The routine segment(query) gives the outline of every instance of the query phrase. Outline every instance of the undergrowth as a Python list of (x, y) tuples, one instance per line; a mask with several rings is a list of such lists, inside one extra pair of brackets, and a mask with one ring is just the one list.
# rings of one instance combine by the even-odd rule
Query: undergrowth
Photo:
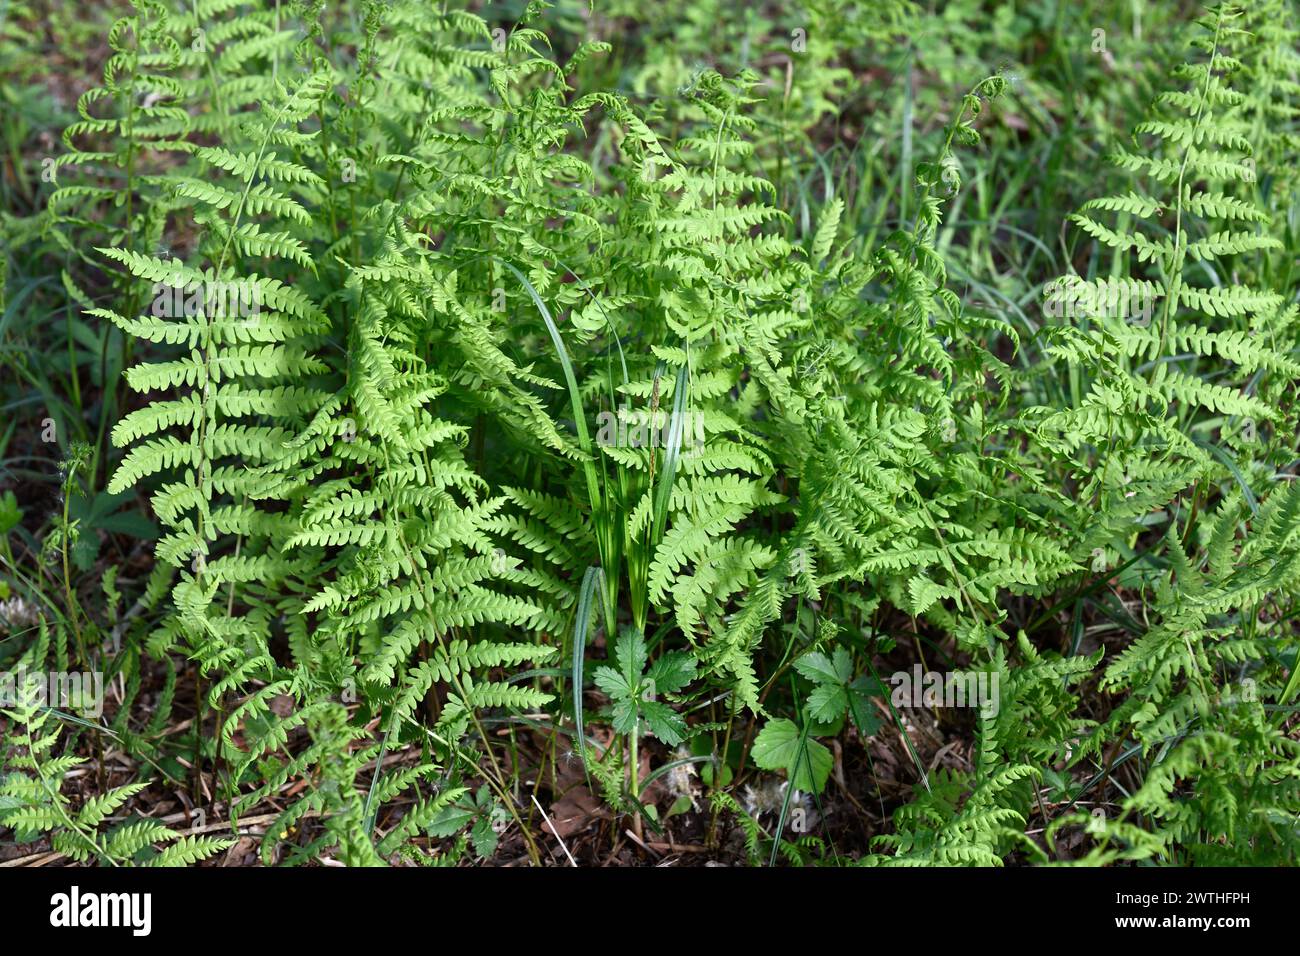
[[(207, 859), (360, 865), (657, 860), (685, 845), (706, 857), (760, 865), (1289, 864), (1300, 854), (1300, 748), (1294, 728), (1300, 559), (1297, 109), (1296, 11), (1284, 1), (1203, 10), (1162, 45), (1099, 5), (853, 5), (830, 2), (748, 11), (737, 24), (716, 4), (546, 4), (474, 12), (414, 1), (133, 3), (96, 31), (31, 1), (0, 13), (0, 94), (7, 105), (0, 336), (6, 422), (0, 426), (0, 662), (7, 668), (0, 821), (15, 855), (111, 865), (188, 865)], [(101, 72), (74, 90), (46, 88), (27, 33), (46, 21), (106, 47)], [(95, 700), (51, 693), (71, 675), (97, 676)]]

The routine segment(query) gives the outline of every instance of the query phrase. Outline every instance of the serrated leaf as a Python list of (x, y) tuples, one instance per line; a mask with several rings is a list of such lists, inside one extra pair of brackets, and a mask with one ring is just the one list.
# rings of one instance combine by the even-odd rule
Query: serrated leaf
[(813, 652), (806, 654), (795, 662), (795, 669), (801, 674), (815, 683), (847, 683), (852, 675), (852, 667), (851, 656), (845, 648), (837, 648), (833, 653), (833, 659), (820, 652)]
[(629, 683), (622, 674), (607, 666), (602, 666), (593, 671), (593, 681), (599, 689), (613, 699), (625, 699), (631, 697), (632, 689)]
[(687, 730), (685, 719), (668, 705), (658, 701), (642, 701), (640, 708), (649, 732), (666, 744), (674, 746), (680, 743), (685, 737)]
[(864, 738), (872, 736), (879, 730), (881, 723), (877, 710), (871, 703), (870, 697), (884, 695), (884, 688), (876, 678), (865, 675), (853, 681), (849, 688), (848, 701), (849, 712), (859, 732)]
[(612, 725), (617, 732), (623, 734), (631, 734), (637, 727), (637, 711), (636, 702), (629, 697), (622, 697), (615, 701), (612, 709), (613, 717)]
[(491, 814), (479, 816), (471, 831), (471, 838), (475, 852), (480, 859), (489, 859), (495, 852), (499, 841), (499, 837), (492, 824)]
[(650, 666), (647, 676), (655, 692), (674, 693), (688, 685), (696, 676), (697, 662), (689, 652), (678, 651), (663, 655)]
[(824, 683), (814, 688), (808, 699), (808, 711), (817, 722), (829, 724), (842, 716), (848, 704), (848, 693), (842, 684)]
[(644, 636), (638, 632), (626, 629), (618, 638), (615, 655), (623, 675), (629, 685), (635, 685), (643, 673), (647, 658), (646, 642)]
[(786, 719), (775, 719), (769, 721), (755, 738), (751, 752), (755, 764), (764, 769), (785, 771), (794, 789), (819, 794), (827, 782), (833, 761), (830, 751), (822, 744), (803, 735), (797, 725)]

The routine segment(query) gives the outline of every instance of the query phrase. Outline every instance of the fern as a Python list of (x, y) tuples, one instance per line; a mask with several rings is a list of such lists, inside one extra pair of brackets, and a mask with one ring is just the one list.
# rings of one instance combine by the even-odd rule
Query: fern
[(84, 799), (79, 807), (63, 792), (63, 780), (71, 771), (90, 762), (71, 753), (56, 754), (62, 731), (54, 709), (47, 701), (40, 685), (49, 647), (49, 629), (42, 618), (39, 636), (20, 660), (13, 707), (2, 712), (11, 724), (0, 768), (0, 825), (11, 828), (20, 841), (27, 842), (45, 834), (56, 852), (76, 862), (95, 862), (111, 866), (136, 865), (170, 867), (191, 865), (229, 849), (235, 840), (209, 836), (179, 834), (154, 820), (123, 821), (115, 816), (134, 796), (149, 786), (148, 781), (137, 781), (105, 790)]

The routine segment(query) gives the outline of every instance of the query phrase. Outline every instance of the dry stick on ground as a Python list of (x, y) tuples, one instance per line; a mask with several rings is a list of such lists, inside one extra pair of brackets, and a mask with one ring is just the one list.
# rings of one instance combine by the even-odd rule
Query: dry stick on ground
[(663, 854), (654, 850), (630, 829), (626, 829), (625, 834), (643, 849), (657, 858), (661, 858)]
[(572, 866), (576, 868), (577, 864), (572, 855), (569, 851), (558, 831), (552, 823), (546, 812), (538, 801), (535, 792), (531, 796), (533, 803), (541, 814), (545, 823), (545, 828), (549, 828), (559, 844)]
[(711, 852), (707, 847), (696, 845), (686, 845), (670, 843), (649, 842), (644, 845), (654, 850), (665, 851), (672, 853), (685, 853), (706, 854)]

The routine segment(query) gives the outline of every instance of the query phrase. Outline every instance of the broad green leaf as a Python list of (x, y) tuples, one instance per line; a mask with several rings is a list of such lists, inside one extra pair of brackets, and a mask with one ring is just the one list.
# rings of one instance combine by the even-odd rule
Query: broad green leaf
[(791, 720), (775, 719), (769, 721), (755, 739), (751, 753), (756, 765), (764, 769), (785, 771), (796, 790), (818, 793), (824, 788), (833, 764), (831, 753), (824, 745), (803, 735), (800, 730)]

